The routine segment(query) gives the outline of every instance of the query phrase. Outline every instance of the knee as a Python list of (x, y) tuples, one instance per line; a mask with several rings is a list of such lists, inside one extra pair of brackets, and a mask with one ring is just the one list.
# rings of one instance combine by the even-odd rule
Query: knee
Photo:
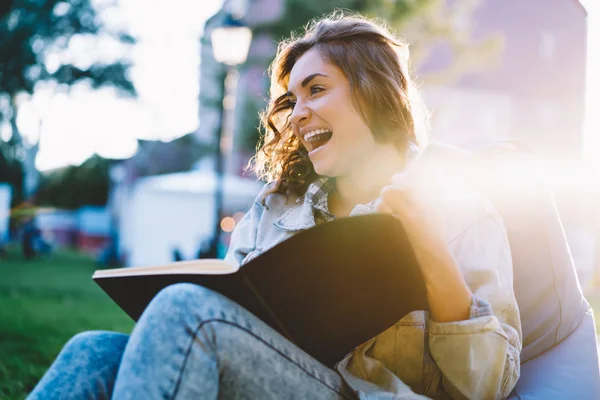
[(151, 303), (157, 303), (163, 305), (178, 305), (198, 302), (200, 298), (201, 300), (211, 296), (214, 292), (201, 286), (189, 283), (178, 283), (167, 286), (157, 293)]
[(75, 335), (66, 344), (61, 352), (61, 357), (66, 358), (74, 357), (76, 358), (86, 354), (94, 358), (105, 358), (120, 357), (128, 341), (128, 335), (114, 332), (98, 331), (86, 331)]
[(67, 343), (65, 347), (76, 350), (84, 350), (89, 349), (102, 348), (106, 346), (110, 343), (118, 342), (122, 342), (126, 343), (127, 339), (127, 335), (115, 332), (99, 331), (86, 331), (74, 335)]
[(200, 313), (208, 305), (214, 306), (216, 304), (223, 304), (226, 298), (211, 290), (201, 286), (189, 283), (178, 283), (166, 287), (157, 293), (146, 309), (145, 314), (151, 314), (155, 315), (160, 314), (165, 315), (182, 314), (189, 314), (192, 310), (196, 313)]

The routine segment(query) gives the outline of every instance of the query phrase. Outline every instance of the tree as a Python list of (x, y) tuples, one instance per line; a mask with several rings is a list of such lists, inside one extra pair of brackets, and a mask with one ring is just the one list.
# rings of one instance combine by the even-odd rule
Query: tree
[[(121, 61), (107, 64), (95, 63), (86, 67), (68, 62), (60, 62), (54, 66), (49, 63), (50, 57), (68, 51), (70, 40), (79, 35), (92, 38), (101, 35), (107, 35), (124, 44), (133, 44), (135, 39), (126, 33), (108, 30), (98, 16), (96, 8), (87, 0), (5, 0), (0, 3), (0, 100), (0, 127), (8, 122), (12, 133), (10, 140), (6, 141), (0, 140), (0, 149), (7, 164), (23, 163), (26, 158), (26, 151), (37, 152), (37, 147), (24, 142), (17, 127), (18, 104), (18, 96), (34, 94), (37, 82), (53, 81), (61, 88), (67, 88), (74, 84), (86, 80), (94, 89), (107, 84), (114, 87), (123, 95), (136, 96), (135, 88), (127, 77), (128, 63)], [(19, 179), (11, 176), (13, 186), (21, 186)], [(101, 10), (112, 5), (105, 2)], [(20, 169), (35, 167), (26, 165)], [(15, 201), (21, 200), (15, 195)]]
[(110, 181), (109, 170), (114, 161), (94, 155), (79, 166), (70, 166), (49, 172), (43, 175), (40, 187), (36, 194), (35, 205), (44, 206), (48, 206), (74, 210), (86, 205), (103, 206), (107, 203)]
[[(420, 71), (418, 79), (427, 86), (452, 84), (464, 75), (493, 65), (501, 53), (504, 41), (500, 33), (477, 39), (473, 32), (473, 16), (483, 0), (414, 0), (394, 1), (378, 0), (376, 1), (365, 1), (362, 10), (366, 15), (384, 18), (409, 44), (412, 69)], [(435, 56), (441, 47), (447, 47), (450, 58), (447, 63), (438, 69), (423, 71), (422, 67)]]

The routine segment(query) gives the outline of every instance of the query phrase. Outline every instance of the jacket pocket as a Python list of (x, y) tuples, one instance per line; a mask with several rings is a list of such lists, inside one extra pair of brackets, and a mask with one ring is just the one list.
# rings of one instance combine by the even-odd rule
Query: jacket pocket
[(442, 384), (442, 374), (431, 354), (428, 347), (428, 341), (425, 339), (424, 344), (423, 368), (422, 385), (422, 393), (427, 396), (436, 396), (435, 398), (440, 398), (440, 392), (444, 392)]
[(395, 345), (393, 350), (394, 356), (394, 363), (393, 370), (396, 375), (415, 392), (419, 393), (423, 393), (424, 389), (424, 376), (425, 332), (424, 311), (415, 311), (402, 318), (395, 326)]

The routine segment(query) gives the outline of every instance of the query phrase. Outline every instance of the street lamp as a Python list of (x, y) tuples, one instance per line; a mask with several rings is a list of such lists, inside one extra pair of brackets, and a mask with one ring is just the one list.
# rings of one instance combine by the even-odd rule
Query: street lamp
[(216, 61), (231, 66), (235, 66), (243, 63), (246, 61), (252, 37), (252, 33), (250, 29), (242, 23), (239, 19), (234, 19), (229, 13), (225, 18), (222, 25), (213, 29), (211, 33), (211, 39), (213, 51), (213, 55)]
[(237, 78), (236, 66), (246, 61), (252, 38), (252, 31), (240, 21), (228, 13), (220, 26), (213, 29), (211, 33), (211, 39), (214, 59), (226, 66), (226, 73), (224, 81), (223, 100), (221, 104), (219, 123), (217, 134), (215, 154), (215, 173), (216, 177), (215, 200), (215, 217), (213, 233), (208, 252), (204, 255), (208, 258), (217, 258), (221, 232), (221, 219), (223, 204), (224, 169), (223, 154), (229, 153), (232, 141), (232, 137), (225, 132), (226, 110), (233, 107), (236, 90)]

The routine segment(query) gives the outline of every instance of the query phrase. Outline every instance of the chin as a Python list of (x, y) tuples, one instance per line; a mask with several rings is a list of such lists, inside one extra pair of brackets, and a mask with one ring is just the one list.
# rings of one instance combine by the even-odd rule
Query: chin
[(335, 169), (328, 165), (315, 165), (313, 164), (314, 169), (316, 173), (320, 176), (335, 177), (339, 175), (335, 173)]

